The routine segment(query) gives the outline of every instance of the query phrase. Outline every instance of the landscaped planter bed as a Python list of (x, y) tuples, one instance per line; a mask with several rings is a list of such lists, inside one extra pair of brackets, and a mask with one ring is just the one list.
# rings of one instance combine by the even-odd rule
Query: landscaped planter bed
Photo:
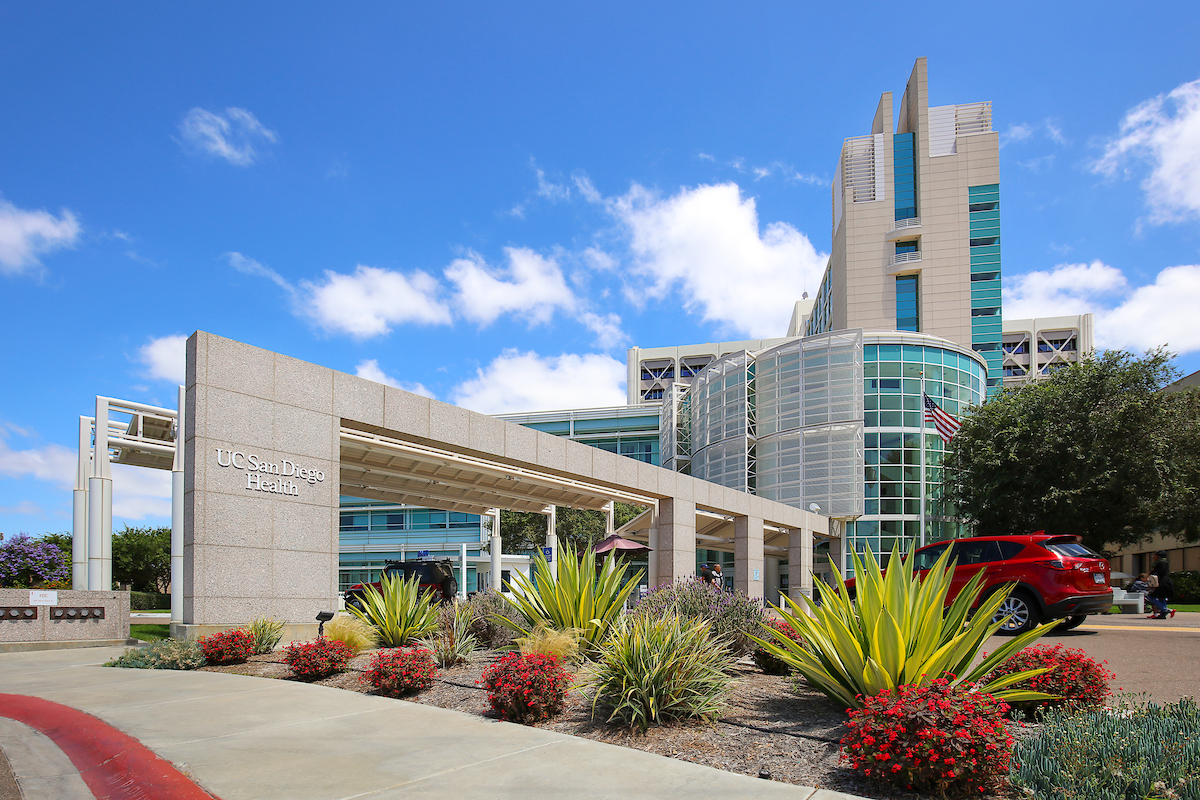
[[(820, 693), (794, 688), (790, 678), (764, 675), (746, 659), (738, 664), (734, 675), (736, 683), (726, 712), (719, 723), (689, 722), (650, 727), (643, 736), (622, 725), (605, 723), (599, 709), (595, 722), (591, 718), (591, 700), (578, 691), (569, 692), (563, 713), (535, 727), (637, 749), (737, 773), (757, 776), (764, 768), (774, 780), (828, 789), (873, 798), (912, 800), (923, 796), (868, 781), (839, 764), (838, 742), (845, 732), (846, 711)], [(469, 663), (440, 670), (432, 688), (404, 697), (410, 701), (492, 718), (483, 688), (477, 684), (485, 667), (502, 654), (491, 651), (476, 654)], [(290, 676), (280, 651), (251, 658), (246, 663), (202, 668), (209, 671), (286, 679)], [(373, 694), (371, 686), (360, 679), (374, 651), (368, 651), (351, 660), (348, 670), (314, 682), (319, 685)], [(1013, 735), (1019, 737), (1021, 725), (1013, 724)], [(1005, 794), (984, 797), (1009, 797)]]

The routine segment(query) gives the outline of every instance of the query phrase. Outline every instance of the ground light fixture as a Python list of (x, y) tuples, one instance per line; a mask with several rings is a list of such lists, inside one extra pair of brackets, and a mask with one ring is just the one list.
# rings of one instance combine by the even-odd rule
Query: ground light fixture
[(323, 637), (323, 628), (324, 624), (332, 619), (336, 615), (331, 611), (322, 611), (317, 614), (315, 619), (319, 622), (318, 638)]

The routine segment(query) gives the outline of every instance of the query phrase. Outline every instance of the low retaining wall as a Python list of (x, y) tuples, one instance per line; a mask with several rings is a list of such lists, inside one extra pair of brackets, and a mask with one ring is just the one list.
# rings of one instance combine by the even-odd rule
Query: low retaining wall
[(36, 605), (37, 596), (47, 593), (21, 589), (0, 589), (0, 653), (22, 650), (121, 645), (130, 635), (130, 600), (128, 591), (88, 591), (60, 590), (50, 593), (53, 605)]

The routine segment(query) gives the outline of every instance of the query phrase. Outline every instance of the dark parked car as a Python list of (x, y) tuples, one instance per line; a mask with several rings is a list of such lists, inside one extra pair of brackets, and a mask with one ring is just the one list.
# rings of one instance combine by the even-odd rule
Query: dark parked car
[[(1010, 618), (1001, 631), (1012, 634), (1024, 632), (1047, 620), (1062, 619), (1059, 631), (1074, 628), (1083, 622), (1087, 615), (1108, 612), (1112, 605), (1112, 591), (1109, 584), (1110, 566), (1104, 558), (1081, 543), (1081, 537), (1073, 535), (1051, 535), (1038, 532), (1027, 535), (975, 537), (931, 544), (917, 550), (914, 555), (915, 567), (924, 575), (948, 547), (953, 547), (951, 557), (956, 563), (947, 602), (951, 602), (977, 573), (984, 572), (981, 601), (1008, 584), (1015, 584), (1013, 591), (1000, 607), (997, 616)], [(848, 589), (853, 592), (852, 579), (847, 582)]]
[[(438, 560), (388, 561), (383, 573), (391, 578), (410, 580), (416, 574), (419, 578), (419, 587), (422, 592), (427, 591), (432, 592), (440, 601), (452, 601), (458, 591), (458, 585), (450, 559)], [(364, 584), (360, 583), (345, 591), (345, 601), (347, 606), (362, 607), (361, 597), (364, 593)], [(370, 584), (378, 591), (382, 591), (382, 580)]]

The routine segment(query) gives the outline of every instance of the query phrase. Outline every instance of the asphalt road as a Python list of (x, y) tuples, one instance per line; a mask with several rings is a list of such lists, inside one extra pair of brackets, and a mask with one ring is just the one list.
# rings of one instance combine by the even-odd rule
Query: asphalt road
[[(1186, 696), (1200, 697), (1200, 613), (1179, 612), (1172, 620), (1147, 620), (1144, 615), (1129, 614), (1090, 616), (1083, 625), (1069, 632), (1044, 636), (1040, 643), (1061, 643), (1066, 647), (1082, 649), (1092, 658), (1107, 662), (1107, 668), (1117, 676), (1110, 684), (1115, 695), (1118, 691), (1144, 693), (1157, 702), (1171, 702)], [(997, 644), (994, 637), (985, 648), (989, 653)]]

